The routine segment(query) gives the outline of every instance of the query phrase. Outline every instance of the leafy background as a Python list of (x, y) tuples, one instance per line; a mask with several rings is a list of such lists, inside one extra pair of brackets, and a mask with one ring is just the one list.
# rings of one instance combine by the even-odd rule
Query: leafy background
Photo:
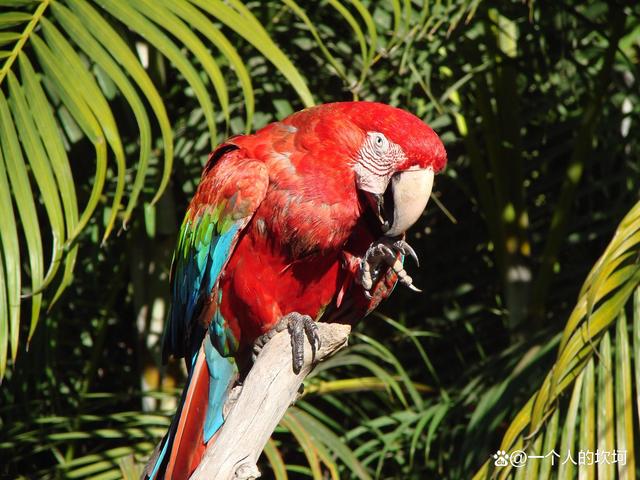
[[(266, 449), (261, 467), (266, 478), (574, 478), (635, 478), (640, 396), (640, 284), (639, 117), (640, 7), (633, 1), (498, 2), (464, 1), (229, 1), (0, 0), (0, 374), (0, 456), (0, 476), (11, 478), (133, 478), (168, 425), (183, 376), (180, 364), (160, 365), (159, 344), (168, 301), (167, 276), (178, 225), (211, 147), (229, 135), (250, 131), (312, 103), (354, 99), (383, 101), (406, 108), (428, 121), (443, 138), (451, 161), (437, 181), (436, 198), (409, 238), (421, 255), (423, 268), (410, 272), (425, 293), (418, 297), (403, 289), (358, 328), (348, 349), (321, 365), (307, 382), (303, 399), (290, 409)], [(496, 449), (530, 453), (626, 450), (627, 465), (555, 465), (531, 460), (525, 468), (492, 468)]]

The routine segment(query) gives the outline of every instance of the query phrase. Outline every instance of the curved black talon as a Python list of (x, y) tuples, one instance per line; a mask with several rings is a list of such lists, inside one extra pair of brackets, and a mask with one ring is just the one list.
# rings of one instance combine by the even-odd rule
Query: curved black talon
[(269, 340), (276, 334), (287, 328), (291, 337), (292, 357), (292, 364), (294, 373), (298, 374), (304, 363), (304, 336), (306, 335), (311, 346), (312, 354), (312, 359), (315, 360), (316, 353), (321, 348), (321, 343), (316, 322), (310, 316), (301, 314), (297, 312), (291, 312), (281, 318), (279, 322), (268, 332), (256, 339), (253, 346), (253, 360), (255, 361), (259, 353)]
[(293, 362), (293, 367), (294, 373), (298, 374), (303, 366), (304, 360), (304, 335), (306, 335), (311, 345), (312, 355), (314, 361), (317, 351), (321, 345), (316, 322), (310, 316), (300, 314), (296, 312), (292, 312), (281, 319), (282, 322), (286, 319), (291, 339)]

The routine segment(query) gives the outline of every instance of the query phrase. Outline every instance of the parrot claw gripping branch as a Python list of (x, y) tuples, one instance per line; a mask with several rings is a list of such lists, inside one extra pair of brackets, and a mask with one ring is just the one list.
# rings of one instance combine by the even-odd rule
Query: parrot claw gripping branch
[(287, 329), (291, 338), (292, 368), (297, 374), (303, 364), (305, 336), (310, 341), (312, 358), (321, 347), (317, 322), (355, 324), (389, 296), (397, 282), (419, 292), (403, 267), (404, 256), (418, 257), (405, 240), (405, 232), (419, 219), (428, 202), (435, 175), (444, 168), (447, 159), (443, 144), (434, 131), (419, 118), (403, 110), (374, 102), (345, 102), (320, 105), (297, 112), (252, 134), (230, 138), (211, 153), (182, 225), (171, 269), (171, 307), (163, 340), (163, 358), (184, 356), (189, 376), (172, 424), (146, 469), (144, 479), (188, 479), (198, 467), (208, 446), (215, 442), (220, 428), (238, 409), (225, 404), (238, 392), (237, 384), (246, 377), (262, 348), (278, 333)]
[(252, 360), (255, 361), (260, 352), (263, 347), (275, 334), (287, 329), (290, 334), (293, 360), (293, 370), (296, 375), (300, 372), (304, 359), (304, 334), (308, 338), (311, 346), (312, 358), (315, 358), (316, 352), (321, 348), (321, 343), (316, 322), (308, 315), (303, 315), (297, 312), (291, 312), (283, 317), (273, 328), (263, 335), (262, 335), (254, 342)]

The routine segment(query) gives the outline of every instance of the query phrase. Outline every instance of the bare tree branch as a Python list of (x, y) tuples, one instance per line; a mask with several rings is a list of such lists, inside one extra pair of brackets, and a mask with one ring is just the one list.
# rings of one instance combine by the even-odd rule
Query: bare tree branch
[(260, 475), (256, 463), (273, 431), (290, 405), (295, 401), (302, 383), (317, 362), (321, 361), (346, 346), (351, 327), (347, 325), (318, 323), (321, 346), (314, 361), (311, 357), (311, 345), (305, 340), (305, 362), (299, 374), (293, 373), (290, 337), (286, 330), (273, 337), (263, 349), (241, 387), (236, 387), (231, 396), (229, 412), (222, 427), (207, 449), (200, 464), (192, 476), (190, 480), (227, 480), (256, 478)]

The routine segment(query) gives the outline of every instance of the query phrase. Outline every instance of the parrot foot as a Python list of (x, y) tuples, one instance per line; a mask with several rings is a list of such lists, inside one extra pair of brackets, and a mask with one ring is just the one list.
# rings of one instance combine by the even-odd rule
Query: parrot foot
[(288, 328), (291, 340), (294, 373), (298, 374), (303, 366), (304, 360), (304, 335), (306, 335), (311, 345), (312, 354), (312, 358), (314, 358), (321, 345), (317, 324), (310, 316), (301, 314), (296, 312), (291, 312), (281, 318), (279, 322), (270, 330), (255, 341), (253, 347), (253, 360), (255, 361), (259, 353), (269, 340), (278, 333)]
[(402, 262), (398, 257), (398, 253), (403, 255), (412, 257), (419, 267), (419, 260), (415, 251), (405, 240), (392, 240), (384, 237), (371, 244), (361, 262), (360, 269), (360, 276), (357, 281), (363, 286), (366, 296), (370, 299), (372, 288), (379, 279), (383, 271), (384, 266), (391, 267), (398, 277), (398, 281), (410, 289), (417, 292), (422, 291), (414, 285), (412, 278), (408, 275), (403, 266)]

